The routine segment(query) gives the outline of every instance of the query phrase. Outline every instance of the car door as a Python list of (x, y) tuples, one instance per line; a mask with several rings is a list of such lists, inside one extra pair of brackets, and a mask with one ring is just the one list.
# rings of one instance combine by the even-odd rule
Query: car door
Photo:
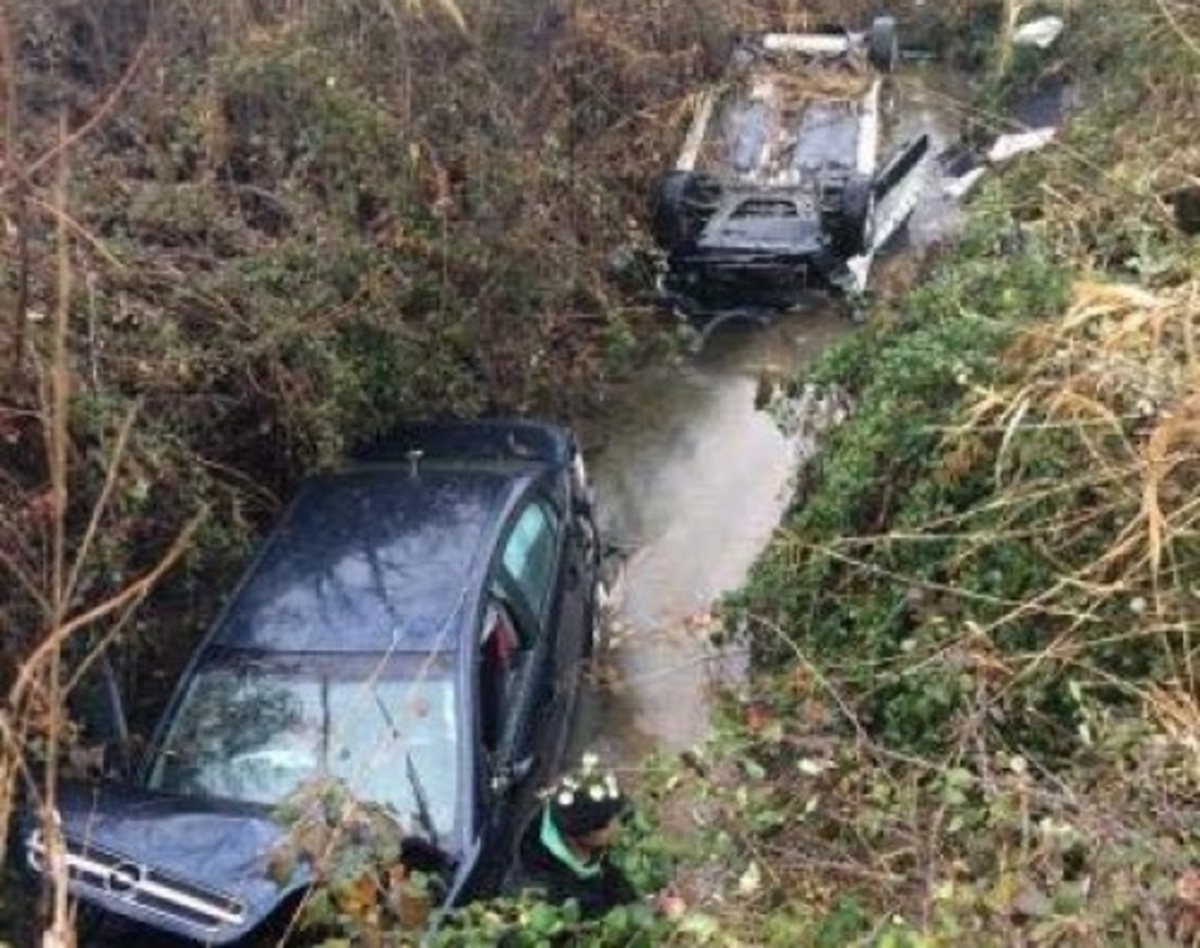
[(482, 817), (485, 837), (469, 891), (484, 895), (496, 889), (508, 864), (520, 815), (529, 807), (545, 767), (544, 734), (550, 717), (553, 692), (552, 674), (554, 636), (551, 631), (564, 529), (557, 507), (546, 497), (536, 493), (521, 504), (510, 521), (491, 569), (479, 615), (476, 693)]
[(536, 627), (540, 638), (522, 698), (527, 704), (514, 708), (518, 720), (512, 733), (514, 759), (521, 760), (533, 756), (546, 777), (556, 767), (568, 737), (583, 661), (589, 652), (597, 563), (597, 540), (586, 510), (573, 507), (569, 489), (550, 496), (541, 496), (522, 512), (502, 558), (504, 582), (511, 582), (518, 592), (514, 601), (518, 622), (526, 611), (530, 627)]
[(489, 589), (502, 600), (514, 623), (519, 651), (517, 658), (519, 667), (510, 688), (498, 750), (501, 764), (524, 770), (541, 768), (539, 737), (554, 709), (556, 693), (555, 670), (555, 616), (558, 606), (560, 561), (563, 554), (564, 524), (557, 507), (546, 497), (536, 493), (517, 512), (504, 542)]

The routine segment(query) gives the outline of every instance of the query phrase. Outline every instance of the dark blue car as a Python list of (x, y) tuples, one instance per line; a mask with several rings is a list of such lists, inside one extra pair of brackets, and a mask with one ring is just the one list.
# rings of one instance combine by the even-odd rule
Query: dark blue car
[[(567, 735), (583, 661), (592, 648), (598, 620), (598, 543), (579, 452), (568, 431), (532, 421), (423, 424), (398, 431), (343, 468), (309, 481), (271, 535), (184, 674), (134, 779), (122, 784), (66, 784), (55, 800), (67, 841), (71, 892), (102, 915), (214, 945), (238, 941), (291, 912), (313, 879), (303, 862), (283, 884), (269, 878), (268, 857), (287, 831), (277, 820), (277, 805), (314, 777), (343, 780), (357, 798), (386, 806), (442, 870), (448, 905), (497, 891), (538, 782), (556, 767)], [(28, 862), (41, 872), (47, 859), (40, 829), (27, 835)]]

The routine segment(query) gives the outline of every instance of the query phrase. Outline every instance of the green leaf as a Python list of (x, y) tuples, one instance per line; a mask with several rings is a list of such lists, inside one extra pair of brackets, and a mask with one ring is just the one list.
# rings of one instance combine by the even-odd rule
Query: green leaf
[(703, 943), (712, 940), (720, 933), (720, 924), (714, 917), (701, 913), (689, 913), (677, 924), (677, 931), (682, 934), (693, 936)]

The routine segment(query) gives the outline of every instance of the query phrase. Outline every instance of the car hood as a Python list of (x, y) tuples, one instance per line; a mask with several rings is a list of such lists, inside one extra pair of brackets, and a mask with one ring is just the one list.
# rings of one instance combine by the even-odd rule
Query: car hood
[[(311, 878), (302, 863), (282, 885), (269, 878), (268, 863), (272, 849), (287, 832), (259, 807), (216, 801), (161, 795), (138, 789), (103, 785), (65, 784), (59, 791), (57, 808), (66, 841), (72, 892), (84, 900), (106, 910), (166, 931), (216, 945), (233, 941), (258, 927), (290, 894), (303, 887)], [(32, 827), (25, 840), (31, 867), (42, 872), (46, 862), (42, 831)]]

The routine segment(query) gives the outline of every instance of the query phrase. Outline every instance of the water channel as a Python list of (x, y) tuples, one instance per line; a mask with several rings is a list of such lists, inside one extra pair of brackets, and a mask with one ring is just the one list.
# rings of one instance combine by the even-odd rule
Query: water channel
[[(834, 305), (783, 315), (768, 327), (730, 326), (711, 335), (700, 353), (675, 366), (664, 366), (641, 377), (619, 394), (591, 435), (588, 456), (604, 536), (624, 550), (623, 568), (616, 586), (610, 641), (583, 696), (570, 751), (576, 755), (588, 748), (619, 764), (632, 765), (652, 750), (681, 751), (701, 742), (707, 730), (709, 684), (741, 663), (739, 654), (719, 654), (708, 643), (713, 602), (741, 585), (755, 559), (765, 549), (788, 503), (801, 447), (781, 431), (770, 415), (755, 408), (755, 395), (762, 375), (794, 378), (831, 342), (855, 329)], [(895, 136), (897, 141), (923, 130), (931, 133), (936, 150), (953, 140), (959, 123), (953, 101), (919, 80), (908, 82)], [(901, 258), (914, 255), (957, 228), (960, 209), (941, 196), (941, 182), (934, 178), (905, 231)], [(877, 283), (886, 284), (888, 266), (903, 266), (903, 258), (877, 261)]]
[(713, 601), (742, 583), (752, 563), (765, 547), (788, 502), (797, 448), (766, 413), (755, 409), (755, 395), (761, 374), (794, 375), (834, 338), (852, 329), (844, 317), (828, 308), (783, 319), (766, 328), (733, 328), (712, 337), (700, 355), (676, 368), (665, 367), (642, 378), (622, 393), (599, 434), (601, 448), (590, 461), (603, 533), (624, 550), (614, 594), (609, 644), (599, 661), (597, 679), (584, 695), (577, 740), (611, 759), (632, 762), (653, 749), (681, 750), (701, 741), (707, 725), (705, 688), (724, 663), (739, 664), (737, 655), (719, 655), (707, 645)]

